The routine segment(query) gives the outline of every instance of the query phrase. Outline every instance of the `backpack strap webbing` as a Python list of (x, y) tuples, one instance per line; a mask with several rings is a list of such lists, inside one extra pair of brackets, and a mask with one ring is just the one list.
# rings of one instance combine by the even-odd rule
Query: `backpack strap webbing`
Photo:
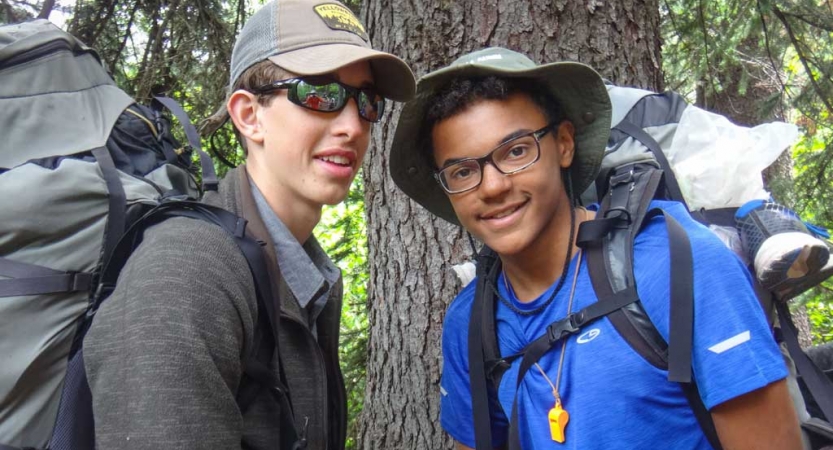
[(721, 450), (722, 448), (711, 414), (704, 405), (695, 381), (692, 377), (691, 355), (693, 342), (694, 307), (693, 294), (693, 259), (690, 242), (684, 229), (671, 215), (659, 209), (652, 209), (646, 218), (654, 217), (660, 214), (664, 216), (668, 235), (671, 266), (670, 307), (668, 358), (668, 380), (680, 383), (681, 387), (697, 421), (710, 444), (716, 450)]
[(777, 301), (776, 307), (781, 327), (781, 333), (790, 355), (793, 359), (798, 373), (803, 379), (814, 400), (815, 400), (828, 422), (833, 420), (833, 383), (826, 375), (802, 350), (798, 341), (798, 332), (791, 318), (788, 305), (784, 302)]
[(160, 96), (154, 96), (155, 100), (172, 112), (179, 121), (185, 132), (190, 146), (198, 153), (200, 160), (202, 172), (202, 187), (204, 191), (217, 191), (219, 183), (211, 157), (201, 148), (200, 137), (195, 127), (188, 117), (186, 113), (176, 101), (168, 97)]
[(108, 215), (105, 233), (101, 260), (105, 263), (109, 260), (126, 228), (126, 195), (113, 159), (109, 151), (106, 147), (100, 147), (91, 151), (100, 167), (105, 181), (108, 192)]
[(0, 276), (10, 278), (0, 280), (0, 298), (5, 297), (84, 291), (88, 291), (92, 284), (92, 274), (86, 272), (60, 271), (37, 265), (16, 261), (6, 258), (0, 258)]
[(659, 164), (665, 175), (665, 185), (669, 192), (671, 200), (678, 201), (686, 205), (686, 210), (688, 210), (686, 203), (671, 166), (667, 158), (664, 154), (658, 142), (642, 128), (635, 124), (627, 120), (623, 120), (613, 128), (621, 131), (642, 143), (647, 148), (651, 151)]
[[(114, 290), (118, 276), (131, 253), (142, 241), (144, 230), (171, 217), (185, 217), (205, 221), (219, 226), (229, 234), (243, 254), (253, 277), (258, 305), (259, 324), (269, 328), (261, 335), (261, 342), (267, 342), (259, 351), (251, 351), (244, 363), (244, 374), (268, 390), (280, 407), (280, 450), (302, 450), (306, 444), (304, 436), (300, 436), (297, 430), (283, 367), (279, 359), (277, 376), (269, 367), (275, 352), (279, 355), (278, 312), (274, 303), (267, 267), (261, 244), (246, 233), (247, 220), (223, 209), (202, 203), (187, 201), (165, 201), (137, 221), (125, 234), (104, 270), (88, 316), (93, 316), (100, 305)], [(246, 403), (238, 406), (243, 410), (249, 407), (254, 398), (251, 394), (243, 394)], [(270, 342), (274, 347), (268, 348)]]
[[(477, 257), (475, 294), (470, 319), (468, 334), (469, 375), (475, 436), (475, 449), (480, 450), (488, 450), (493, 448), (491, 429), (490, 400), (489, 393), (494, 390), (489, 384), (485, 365), (486, 355), (491, 358), (500, 353), (496, 343), (494, 296), (486, 284), (494, 277), (499, 266), (496, 262), (496, 255), (485, 246)], [(492, 343), (488, 349), (484, 348), (484, 341)], [(486, 330), (490, 330), (491, 336), (486, 336)]]

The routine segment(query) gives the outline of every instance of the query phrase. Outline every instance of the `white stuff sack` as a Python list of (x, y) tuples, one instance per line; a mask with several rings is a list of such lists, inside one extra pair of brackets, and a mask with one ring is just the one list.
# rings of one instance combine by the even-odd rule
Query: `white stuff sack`
[(673, 142), (666, 155), (674, 171), (682, 193), (691, 210), (737, 207), (751, 200), (768, 198), (770, 194), (764, 189), (761, 172), (775, 161), (783, 151), (797, 141), (799, 135), (797, 126), (782, 122), (767, 123), (751, 128), (735, 125), (724, 117), (690, 105), (682, 114)]

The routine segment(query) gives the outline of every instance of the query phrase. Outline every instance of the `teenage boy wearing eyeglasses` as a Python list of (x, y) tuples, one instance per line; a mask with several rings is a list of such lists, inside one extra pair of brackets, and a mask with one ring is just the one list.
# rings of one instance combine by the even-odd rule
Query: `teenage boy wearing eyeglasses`
[[(547, 332), (548, 325), (597, 301), (585, 263), (575, 243), (578, 225), (593, 218), (595, 212), (575, 206), (578, 195), (592, 183), (598, 171), (610, 127), (611, 106), (602, 79), (589, 67), (576, 63), (556, 63), (538, 66), (521, 54), (496, 47), (472, 53), (420, 79), (415, 100), (405, 104), (390, 152), (391, 177), (406, 194), (442, 219), (462, 227), (497, 252), (503, 271), (487, 283), (498, 292), (495, 323), (501, 356), (513, 355)], [(496, 392), (500, 408), (491, 407), (492, 446), (529, 449), (705, 449), (710, 447), (679, 384), (667, 381), (668, 373), (649, 364), (628, 346), (605, 316), (553, 347), (527, 372), (516, 389), (520, 358), (513, 361)], [(694, 257), (695, 306), (693, 362), (694, 374), (703, 401), (712, 415), (723, 449), (792, 449), (800, 447), (797, 421), (784, 382), (787, 372), (742, 265), (708, 230), (695, 224), (680, 205), (669, 202), (654, 202), (681, 221), (691, 240)], [(476, 446), (469, 374), (468, 331), (476, 281), (468, 284), (449, 307), (444, 323), (441, 392), (441, 424), (463, 450)], [(636, 284), (643, 306), (658, 329), (668, 340), (669, 254), (664, 219), (659, 215), (638, 236), (634, 250)], [(509, 443), (507, 434), (516, 398), (519, 440)]]
[[(372, 123), (381, 120), (386, 99), (404, 101), (413, 95), (416, 82), (408, 66), (396, 56), (373, 50), (363, 27), (346, 6), (330, 0), (279, 0), (270, 2), (250, 18), (239, 35), (232, 54), (227, 112), (247, 152), (246, 163), (226, 174), (217, 194), (205, 199), (248, 220), (247, 231), (263, 242), (276, 302), (280, 309), (280, 358), (290, 391), (296, 427), (311, 450), (338, 449), (345, 447), (346, 401), (338, 357), (339, 322), (342, 304), (341, 274), (311, 235), (324, 206), (344, 201), (368, 147)], [(116, 290), (99, 311), (85, 342), (84, 355), (94, 402), (96, 442), (99, 448), (279, 448), (278, 404), (267, 389), (261, 389), (246, 411), (239, 410), (237, 398), (249, 381), (243, 378), (243, 360), (253, 346), (258, 320), (255, 287), (245, 259), (230, 237), (217, 227), (195, 220), (176, 218), (150, 229), (123, 271)]]

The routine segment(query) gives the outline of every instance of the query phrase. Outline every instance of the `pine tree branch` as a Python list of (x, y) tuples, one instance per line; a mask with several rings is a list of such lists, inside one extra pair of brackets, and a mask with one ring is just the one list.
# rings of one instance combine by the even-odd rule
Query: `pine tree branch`
[[(833, 106), (827, 98), (824, 92), (819, 85), (815, 77), (802, 50), (801, 44), (796, 37), (793, 30), (788, 21), (777, 5), (773, 5), (773, 12), (776, 16), (783, 24), (793, 46), (805, 70), (810, 81), (819, 97), (819, 100), (824, 104), (827, 109), (829, 114), (833, 115)], [(827, 77), (830, 77), (820, 68), (818, 69)]]
[(781, 78), (780, 67), (776, 64), (775, 59), (772, 54), (772, 50), (769, 33), (766, 22), (766, 18), (761, 4), (761, 0), (757, 0), (756, 5), (761, 22), (765, 41), (765, 45), (766, 51), (777, 80), (783, 93), (787, 93), (787, 89), (785, 83)]
[(811, 26), (828, 32), (833, 32), (833, 24), (817, 21), (807, 15), (803, 15), (794, 13), (787, 11), (781, 11), (785, 15), (794, 18)]
[(126, 27), (125, 28), (125, 33), (117, 52), (113, 54), (114, 59), (108, 63), (109, 68), (111, 73), (115, 74), (116, 65), (118, 61), (121, 57), (128, 40), (132, 35), (132, 27), (134, 23), (135, 17), (140, 5), (140, 4), (137, 0), (132, 10)]
[[(709, 44), (708, 33), (705, 18), (705, 9), (703, 0), (698, 0), (698, 16), (703, 37), (704, 49), (703, 48), (706, 80), (711, 86), (713, 94), (717, 91), (715, 87), (713, 77), (711, 76), (712, 72), (709, 57)], [(708, 109), (708, 106), (706, 102), (707, 95), (703, 94), (703, 109)]]
[(43, 5), (38, 15), (38, 19), (47, 19), (51, 13), (53, 9), (55, 4), (55, 0), (46, 0)]
[(91, 40), (86, 44), (93, 46), (97, 46), (98, 40), (103, 32), (104, 32), (108, 23), (113, 16), (116, 8), (116, 0), (111, 0), (107, 5), (106, 15), (102, 18), (96, 21), (97, 25), (94, 32)]

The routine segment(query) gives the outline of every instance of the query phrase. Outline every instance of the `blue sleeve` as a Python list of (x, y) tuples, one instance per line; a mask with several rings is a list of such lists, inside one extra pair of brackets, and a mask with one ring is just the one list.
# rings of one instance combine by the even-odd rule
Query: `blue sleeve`
[[(471, 448), (475, 448), (475, 438), (471, 399), (468, 356), (468, 333), (470, 314), (474, 296), (476, 281), (468, 284), (452, 303), (447, 311), (444, 322), (442, 340), (443, 364), (440, 392), (441, 393), (440, 412), (441, 425), (454, 440)], [(492, 435), (494, 447), (498, 447), (507, 440), (508, 422), (502, 412), (493, 407), (491, 411)]]
[[(702, 400), (708, 409), (729, 400), (761, 388), (787, 376), (786, 366), (775, 342), (764, 312), (753, 289), (751, 275), (734, 253), (705, 227), (693, 221), (682, 207), (675, 205), (669, 206), (665, 209), (681, 222), (688, 233), (692, 247), (694, 267), (694, 322), (692, 360), (694, 375)], [(670, 263), (664, 219), (657, 216), (637, 239), (636, 248), (643, 257), (636, 256), (635, 266), (638, 290), (648, 313), (663, 336), (668, 340), (669, 292)]]

